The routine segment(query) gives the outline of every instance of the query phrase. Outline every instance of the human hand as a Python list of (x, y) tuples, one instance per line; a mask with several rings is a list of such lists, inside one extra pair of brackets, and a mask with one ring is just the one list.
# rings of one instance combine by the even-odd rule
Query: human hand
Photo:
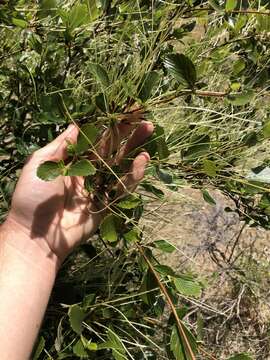
[[(36, 175), (38, 166), (45, 161), (57, 161), (64, 160), (67, 156), (67, 150), (68, 142), (75, 143), (80, 130), (74, 125), (70, 125), (67, 130), (60, 135), (51, 143), (35, 152), (29, 159), (23, 169), (13, 196), (11, 209), (7, 219), (9, 226), (28, 235), (32, 241), (36, 242), (43, 248), (55, 255), (60, 264), (72, 249), (82, 241), (90, 237), (97, 229), (105, 213), (98, 211), (100, 204), (92, 197), (85, 194), (83, 177), (77, 177), (61, 176), (52, 181), (47, 182), (40, 179)], [(118, 164), (134, 149), (143, 144), (153, 131), (153, 126), (151, 122), (142, 121), (136, 128), (134, 124), (127, 124), (123, 122), (118, 125), (117, 138), (113, 139), (106, 136), (106, 131), (100, 142), (100, 146), (97, 150), (101, 158), (106, 158), (109, 149), (120, 149), (115, 160)], [(119, 187), (123, 191), (133, 191), (144, 175), (145, 168), (149, 160), (149, 155), (145, 151), (136, 156)], [(127, 142), (120, 148), (121, 140), (129, 136)]]

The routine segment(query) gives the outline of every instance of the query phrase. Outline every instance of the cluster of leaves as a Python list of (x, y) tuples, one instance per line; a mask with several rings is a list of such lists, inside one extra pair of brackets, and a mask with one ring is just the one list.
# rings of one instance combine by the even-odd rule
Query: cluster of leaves
[[(95, 0), (75, 1), (59, 0), (27, 1), (4, 1), (0, 9), (1, 32), (0, 37), (0, 106), (1, 110), (0, 131), (3, 141), (0, 150), (1, 191), (2, 203), (0, 217), (5, 218), (16, 177), (16, 170), (20, 169), (25, 156), (52, 139), (67, 123), (74, 122), (82, 127), (77, 145), (70, 145), (68, 162), (46, 162), (38, 170), (38, 176), (47, 181), (59, 176), (87, 176), (88, 191), (94, 191), (96, 175), (105, 172), (89, 161), (89, 151), (93, 151), (102, 129), (113, 131), (117, 123), (127, 119), (134, 107), (145, 118), (150, 118), (156, 125), (155, 132), (144, 147), (152, 156), (152, 164), (141, 188), (158, 198), (163, 196), (162, 191), (153, 185), (153, 180), (161, 181), (174, 191), (185, 181), (202, 189), (205, 200), (214, 205), (214, 200), (204, 188), (209, 184), (216, 186), (235, 200), (236, 210), (247, 222), (268, 227), (270, 213), (268, 152), (264, 148), (270, 134), (268, 97), (269, 83), (269, 18), (265, 14), (268, 4), (254, 1), (202, 1), (193, 0), (164, 2), (160, 0), (139, 0), (135, 2), (121, 0)], [(153, 254), (154, 249), (167, 253), (174, 252), (174, 246), (162, 240), (151, 243), (138, 225), (147, 198), (144, 191), (142, 195), (130, 196), (118, 202), (101, 224), (97, 240), (82, 247), (79, 252), (68, 259), (61, 272), (52, 298), (52, 303), (33, 357), (37, 358), (150, 359), (162, 358), (193, 359), (204, 350), (187, 327), (184, 319), (189, 309), (179, 303), (179, 294), (189, 297), (200, 297), (203, 287), (194, 274), (180, 274), (158, 260)], [(192, 34), (201, 23), (207, 30), (207, 42), (192, 41)], [(106, 169), (104, 176), (121, 176), (117, 169)], [(172, 312), (165, 325), (162, 319), (167, 304)], [(250, 360), (248, 354), (237, 354), (231, 360)], [(258, 156), (258, 163), (250, 165), (247, 159)], [(75, 271), (70, 265), (72, 258), (76, 265)], [(68, 311), (59, 305), (65, 303)]]

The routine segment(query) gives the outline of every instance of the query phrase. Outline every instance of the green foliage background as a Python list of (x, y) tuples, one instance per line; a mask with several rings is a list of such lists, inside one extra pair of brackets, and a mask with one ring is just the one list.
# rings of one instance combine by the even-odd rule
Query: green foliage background
[[(138, 0), (134, 1), (102, 0), (73, 1), (47, 0), (43, 1), (0, 1), (0, 121), (1, 221), (6, 216), (17, 177), (26, 157), (36, 149), (50, 141), (68, 124), (74, 121), (81, 126), (89, 122), (99, 130), (110, 125), (115, 120), (134, 105), (141, 108), (145, 116), (156, 124), (155, 134), (144, 147), (152, 154), (152, 162), (141, 188), (158, 198), (163, 196), (161, 188), (151, 185), (159, 181), (175, 191), (185, 183), (202, 189), (204, 198), (209, 204), (215, 202), (205, 188), (212, 184), (235, 201), (235, 211), (250, 225), (268, 228), (270, 211), (269, 185), (270, 181), (269, 156), (270, 121), (269, 112), (269, 64), (270, 22), (268, 1), (228, 0), (195, 0), (178, 1)], [(192, 359), (186, 344), (172, 316), (167, 316), (164, 296), (160, 292), (160, 286), (154, 274), (159, 274), (160, 282), (164, 284), (176, 309), (188, 341), (194, 353), (205, 358), (203, 347), (187, 329), (184, 319), (188, 309), (180, 303), (178, 293), (199, 297), (203, 287), (195, 274), (177, 274), (153, 255), (152, 248), (169, 253), (175, 250), (167, 243), (152, 243), (141, 231), (139, 220), (148, 196), (144, 193), (136, 201), (129, 199), (128, 208), (124, 206), (125, 232), (120, 232), (114, 222), (110, 222), (110, 228), (116, 226), (116, 236), (112, 245), (107, 245), (108, 237), (101, 231), (91, 243), (84, 245), (66, 261), (59, 275), (41, 333), (40, 342), (33, 359), (91, 358), (96, 359)], [(144, 254), (154, 268), (153, 272), (138, 249), (136, 243), (143, 244)], [(249, 359), (243, 354), (230, 359)]]

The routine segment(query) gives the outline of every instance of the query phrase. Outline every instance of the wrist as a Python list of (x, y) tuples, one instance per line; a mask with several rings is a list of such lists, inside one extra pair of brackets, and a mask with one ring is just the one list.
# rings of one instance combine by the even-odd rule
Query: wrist
[(57, 256), (49, 247), (46, 241), (42, 238), (31, 238), (30, 232), (17, 222), (9, 216), (0, 227), (0, 247), (7, 246), (17, 253), (18, 257), (20, 257), (26, 262), (34, 269), (38, 271), (45, 272), (51, 276), (56, 276), (58, 270), (60, 266), (60, 262)]

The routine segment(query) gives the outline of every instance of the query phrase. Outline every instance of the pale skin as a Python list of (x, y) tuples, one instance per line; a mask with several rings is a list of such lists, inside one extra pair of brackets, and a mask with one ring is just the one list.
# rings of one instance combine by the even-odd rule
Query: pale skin
[[(63, 261), (72, 250), (83, 241), (89, 239), (96, 231), (106, 211), (100, 211), (101, 205), (96, 203), (91, 196), (86, 196), (83, 185), (84, 179), (80, 177), (61, 177), (49, 182), (43, 181), (37, 177), (36, 172), (38, 165), (48, 160), (57, 161), (66, 158), (67, 141), (75, 143), (79, 132), (76, 126), (72, 125), (52, 142), (34, 153), (24, 166), (13, 196), (11, 208), (5, 222), (0, 227), (0, 346), (1, 360), (23, 360), (29, 359), (43, 318), (57, 273)], [(115, 161), (119, 163), (133, 149), (143, 144), (153, 131), (152, 123), (144, 121), (137, 126), (133, 124), (119, 124), (118, 129), (118, 137), (114, 141), (113, 147), (119, 147), (122, 139), (130, 136), (127, 142), (120, 150)], [(146, 166), (149, 160), (149, 155), (145, 152), (141, 152), (133, 161), (130, 168), (119, 184), (119, 190), (123, 194), (134, 190), (143, 177)], [(100, 141), (99, 156), (105, 159), (107, 150), (113, 148), (108, 143), (107, 136), (105, 141)]]

